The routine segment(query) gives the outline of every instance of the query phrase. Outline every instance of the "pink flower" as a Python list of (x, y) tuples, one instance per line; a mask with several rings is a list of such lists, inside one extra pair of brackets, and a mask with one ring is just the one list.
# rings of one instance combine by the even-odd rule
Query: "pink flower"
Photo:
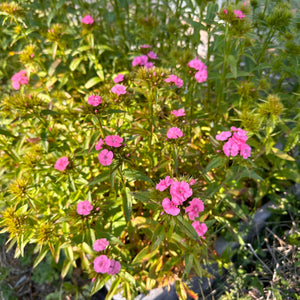
[(147, 62), (144, 66), (145, 68), (150, 69), (154, 67), (154, 66), (153, 62)]
[(89, 201), (85, 200), (86, 201), (82, 201), (77, 204), (77, 213), (80, 215), (89, 215), (93, 208), (93, 206)]
[(167, 137), (170, 139), (176, 139), (183, 136), (183, 132), (178, 128), (177, 127), (173, 127), (169, 129), (167, 133)]
[(161, 179), (159, 183), (156, 185), (156, 189), (160, 191), (163, 191), (169, 187), (173, 181), (172, 177), (171, 179), (170, 176), (165, 176), (167, 177), (163, 180)]
[(231, 135), (232, 133), (229, 131), (224, 131), (222, 132), (218, 135), (216, 135), (216, 139), (220, 141), (224, 141), (228, 139)]
[(241, 19), (245, 17), (245, 16), (241, 10), (234, 10), (234, 13), (236, 17)]
[(207, 79), (207, 70), (205, 69), (201, 69), (203, 70), (199, 70), (195, 75), (195, 78), (197, 82), (202, 83), (200, 82), (205, 82)]
[(142, 45), (141, 44), (140, 48), (151, 48), (151, 46), (146, 44)]
[(114, 77), (113, 81), (115, 82), (113, 83), (118, 83), (123, 81), (124, 79), (124, 75), (122, 74), (118, 74), (118, 75)]
[(104, 142), (103, 139), (100, 138), (100, 139), (96, 145), (95, 144), (95, 148), (97, 151), (101, 150)]
[(180, 212), (180, 210), (177, 206), (176, 208), (176, 204), (169, 199), (168, 198), (164, 198), (162, 202), (162, 204), (164, 211), (168, 214), (175, 216), (179, 214)]
[(185, 116), (185, 111), (182, 107), (182, 109), (176, 110), (171, 111), (171, 115), (172, 114), (176, 117)]
[(117, 274), (120, 270), (121, 269), (121, 265), (119, 261), (111, 260), (110, 261), (110, 266), (108, 271), (107, 272), (108, 274), (113, 275)]
[(54, 168), (60, 171), (64, 171), (68, 165), (69, 163), (68, 157), (64, 156), (64, 157), (59, 158), (56, 162), (54, 166)]
[(164, 80), (164, 81), (168, 83), (172, 83), (171, 82), (175, 84), (176, 86), (180, 88), (181, 87), (183, 86), (183, 80), (178, 77), (175, 75), (172, 74), (168, 76), (169, 77)]
[(245, 143), (241, 145), (240, 148), (240, 155), (245, 159), (249, 158), (251, 155), (251, 147)]
[(105, 149), (101, 151), (98, 156), (99, 162), (104, 166), (106, 166), (111, 164), (113, 159), (113, 152), (111, 151), (107, 151), (109, 150)]
[(139, 65), (144, 66), (148, 61), (148, 56), (144, 55), (136, 57), (135, 57), (132, 62), (132, 66), (137, 66)]
[(112, 87), (111, 91), (119, 96), (123, 94), (126, 94), (126, 87), (122, 85), (118, 84), (117, 84), (113, 87)]
[(94, 21), (92, 17), (89, 15), (87, 15), (81, 19), (81, 22), (88, 25), (92, 25)]
[(14, 74), (11, 79), (12, 81), (12, 85), (15, 90), (19, 90), (20, 86), (23, 85), (28, 84), (28, 79), (26, 75), (24, 75), (28, 72), (26, 70), (22, 70), (17, 73)]
[(194, 58), (194, 59), (190, 61), (187, 65), (192, 68), (199, 71), (200, 70), (207, 69), (206, 65), (202, 62), (200, 61), (202, 60), (197, 59), (197, 57)]
[(207, 231), (207, 227), (205, 223), (201, 223), (198, 221), (196, 221), (192, 223), (193, 228), (194, 228), (199, 236), (200, 237), (206, 238), (204, 236), (204, 235)]
[(202, 212), (204, 210), (204, 206), (203, 201), (197, 198), (193, 198), (192, 201), (189, 202), (189, 206), (185, 208), (185, 212), (188, 213), (189, 219), (194, 221), (195, 217), (199, 217), (199, 212)]
[(193, 192), (188, 183), (184, 181), (179, 182), (175, 181), (174, 180), (171, 184), (170, 193), (172, 197), (172, 202), (176, 205), (180, 205), (191, 196)]
[(191, 186), (195, 184), (196, 182), (196, 180), (195, 179), (191, 179), (189, 185)]
[(147, 54), (149, 58), (153, 59), (155, 59), (153, 60), (158, 59), (157, 54), (152, 51), (149, 51), (151, 52), (147, 52), (149, 53)]
[(224, 9), (224, 14), (228, 15), (226, 14), (228, 14), (228, 10), (226, 9)]
[(97, 106), (102, 103), (102, 98), (100, 96), (96, 95), (92, 95), (88, 97), (88, 104), (92, 105), (93, 106)]
[(233, 156), (233, 157), (237, 155), (239, 151), (239, 146), (231, 137), (223, 146), (223, 150), (226, 156)]
[(105, 139), (104, 139), (107, 145), (113, 147), (120, 147), (123, 141), (123, 138), (119, 137), (121, 136), (115, 135), (112, 135), (105, 137)]
[(110, 269), (110, 263), (111, 263), (109, 259), (106, 255), (101, 255), (97, 257), (96, 257), (94, 261), (94, 270), (98, 273), (103, 273), (101, 274), (108, 272)]
[(106, 248), (109, 244), (109, 243), (106, 238), (100, 238), (102, 239), (98, 239), (94, 242), (93, 247), (94, 251), (102, 251), (106, 249)]

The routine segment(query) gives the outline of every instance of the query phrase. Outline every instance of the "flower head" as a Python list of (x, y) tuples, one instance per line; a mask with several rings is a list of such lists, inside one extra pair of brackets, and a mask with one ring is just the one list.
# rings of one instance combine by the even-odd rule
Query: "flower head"
[(77, 213), (80, 215), (89, 215), (93, 208), (93, 206), (89, 201), (85, 200), (86, 201), (82, 201), (77, 204)]
[(116, 85), (112, 87), (111, 91), (119, 96), (123, 94), (126, 94), (126, 87), (122, 85), (118, 84), (116, 84)]
[(241, 10), (234, 10), (234, 13), (236, 17), (241, 19), (245, 17), (245, 16)]
[(105, 149), (101, 151), (98, 156), (99, 161), (103, 166), (107, 166), (111, 164), (113, 159), (113, 152), (106, 149)]
[(103, 139), (100, 138), (100, 139), (96, 145), (95, 144), (95, 148), (97, 151), (101, 150), (104, 142)]
[(108, 274), (113, 275), (117, 274), (120, 270), (121, 269), (121, 265), (119, 261), (111, 260), (110, 261), (110, 266), (108, 271), (107, 272)]
[(205, 238), (204, 236), (207, 231), (207, 227), (205, 223), (201, 223), (198, 221), (194, 221), (192, 224), (193, 227), (196, 231), (199, 237), (201, 237)]
[(179, 214), (180, 212), (180, 208), (177, 207), (175, 203), (168, 198), (164, 198), (162, 202), (162, 204), (164, 211), (168, 214), (175, 216)]
[(56, 162), (54, 166), (54, 168), (60, 171), (64, 171), (67, 167), (69, 163), (68, 157), (64, 156), (64, 157), (59, 158)]
[(196, 81), (200, 83), (203, 82), (205, 82), (207, 79), (207, 71), (206, 69), (203, 69), (199, 70), (197, 73), (196, 71), (195, 77)]
[(105, 255), (100, 255), (94, 259), (94, 270), (98, 273), (106, 273), (110, 270), (110, 266), (111, 262), (109, 258)]
[(151, 46), (146, 44), (142, 45), (141, 44), (140, 48), (151, 48)]
[(172, 177), (171, 179), (170, 176), (165, 176), (167, 177), (163, 180), (161, 179), (159, 183), (156, 185), (156, 189), (160, 191), (163, 191), (169, 187), (173, 181)]
[(186, 115), (185, 112), (184, 108), (182, 108), (180, 109), (171, 111), (171, 115), (172, 114), (176, 117), (185, 116)]
[(100, 96), (96, 95), (92, 95), (88, 97), (88, 104), (92, 105), (93, 106), (97, 106), (102, 103), (102, 98)]
[(203, 201), (197, 198), (193, 198), (192, 201), (189, 202), (189, 206), (185, 208), (185, 212), (188, 213), (189, 219), (194, 221), (195, 217), (199, 217), (199, 212), (202, 212), (204, 210), (204, 206)]
[(124, 75), (122, 74), (118, 74), (118, 75), (114, 77), (113, 81), (115, 82), (113, 83), (118, 83), (123, 81), (124, 79)]
[(175, 84), (176, 86), (180, 88), (181, 87), (183, 86), (183, 80), (175, 75), (172, 74), (168, 76), (169, 77), (164, 80), (164, 81), (168, 83), (172, 83), (171, 82)]
[(137, 65), (144, 66), (148, 61), (148, 56), (144, 55), (140, 55), (142, 56), (135, 57), (132, 62), (132, 66), (139, 66)]
[(154, 59), (158, 59), (158, 58), (156, 54), (156, 53), (153, 52), (153, 51), (149, 51), (151, 52), (148, 52), (147, 56), (150, 58), (156, 60)]
[(120, 147), (123, 141), (123, 138), (119, 137), (121, 136), (115, 135), (111, 135), (104, 138), (105, 142), (108, 146), (115, 147)]
[(216, 139), (220, 141), (224, 141), (228, 139), (232, 134), (230, 131), (224, 131), (222, 132), (218, 135), (216, 135)]
[(94, 21), (92, 17), (89, 15), (87, 15), (81, 19), (81, 22), (88, 25), (92, 25)]
[(170, 193), (172, 197), (172, 202), (176, 205), (180, 205), (191, 196), (193, 192), (188, 183), (184, 181), (179, 182), (175, 181), (174, 180), (171, 184)]
[(199, 71), (199, 70), (203, 70), (207, 68), (205, 64), (202, 62), (200, 61), (202, 60), (197, 59), (197, 57), (194, 58), (194, 59), (190, 61), (187, 65), (192, 68)]
[(94, 242), (93, 247), (93, 249), (96, 251), (102, 251), (106, 249), (106, 248), (109, 244), (109, 243), (106, 238), (100, 238), (102, 239), (98, 239)]
[(177, 127), (173, 127), (169, 129), (167, 133), (167, 137), (170, 139), (176, 139), (183, 136), (183, 132), (178, 128)]
[(28, 84), (28, 79), (26, 75), (27, 71), (26, 70), (22, 70), (17, 73), (14, 74), (11, 79), (12, 81), (12, 85), (15, 90), (19, 90), (20, 86), (23, 85)]

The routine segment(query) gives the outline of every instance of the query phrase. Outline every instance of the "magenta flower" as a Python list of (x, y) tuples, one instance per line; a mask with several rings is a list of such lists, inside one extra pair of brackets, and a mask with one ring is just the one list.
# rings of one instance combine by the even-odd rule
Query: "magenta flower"
[(168, 83), (172, 83), (171, 82), (175, 84), (176, 86), (180, 88), (181, 87), (183, 86), (183, 80), (178, 77), (175, 75), (172, 74), (168, 76), (169, 77), (164, 80), (164, 81)]
[(87, 15), (81, 19), (81, 22), (88, 25), (92, 25), (94, 21), (92, 17), (89, 15)]
[(199, 237), (201, 237), (205, 239), (204, 235), (207, 231), (207, 227), (205, 223), (201, 223), (198, 221), (194, 221), (192, 224), (193, 227), (196, 231)]
[(234, 13), (236, 17), (241, 19), (245, 17), (245, 16), (241, 10), (234, 10)]
[(98, 156), (99, 162), (104, 166), (106, 166), (111, 164), (113, 159), (113, 152), (111, 151), (107, 151), (109, 150), (105, 149), (101, 151)]
[(179, 182), (175, 181), (174, 180), (171, 184), (170, 193), (172, 197), (172, 202), (176, 205), (180, 205), (191, 196), (193, 192), (188, 183), (184, 181)]
[(95, 148), (97, 151), (101, 150), (104, 142), (103, 139), (100, 138), (100, 139), (96, 145), (95, 144)]
[(197, 57), (194, 58), (194, 59), (190, 61), (187, 65), (192, 68), (198, 71), (202, 70), (207, 68), (205, 64), (202, 62), (200, 61), (202, 60), (197, 59)]
[(94, 251), (102, 251), (106, 249), (109, 244), (109, 243), (106, 238), (100, 238), (102, 239), (98, 239), (94, 242), (93, 247)]
[(204, 210), (204, 206), (203, 201), (197, 198), (193, 198), (192, 201), (189, 202), (189, 206), (185, 208), (185, 212), (188, 213), (189, 219), (194, 221), (195, 217), (199, 217), (199, 212), (202, 212)]
[(230, 131), (224, 131), (222, 132), (218, 135), (216, 135), (216, 139), (220, 141), (224, 141), (228, 139), (232, 134)]
[(123, 94), (126, 94), (126, 87), (122, 85), (118, 84), (116, 84), (116, 85), (112, 87), (111, 91), (119, 96)]
[(162, 202), (162, 204), (164, 211), (168, 214), (175, 216), (179, 214), (180, 213), (180, 209), (178, 208), (174, 202), (167, 198), (164, 198)]
[(108, 274), (113, 275), (117, 274), (120, 270), (121, 269), (121, 265), (119, 261), (111, 260), (110, 261), (110, 266), (108, 271), (107, 272)]
[(100, 96), (96, 95), (92, 95), (88, 97), (88, 104), (92, 105), (93, 106), (97, 106), (102, 103), (102, 98)]
[(197, 82), (200, 82), (198, 83), (204, 82), (206, 81), (208, 76), (207, 75), (207, 71), (206, 69), (203, 69), (199, 70), (197, 73), (196, 71), (195, 78)]
[(163, 191), (169, 187), (173, 181), (172, 177), (171, 179), (170, 176), (165, 176), (167, 177), (163, 180), (161, 179), (159, 183), (156, 185), (156, 189), (160, 191)]
[(108, 272), (110, 269), (110, 259), (105, 255), (100, 255), (94, 259), (94, 270), (98, 273), (103, 273), (101, 274)]
[(115, 135), (112, 135), (105, 137), (105, 139), (104, 139), (107, 145), (113, 147), (120, 147), (123, 141), (123, 138), (119, 137), (121, 136)]
[(150, 58), (156, 60), (154, 59), (158, 59), (157, 54), (152, 51), (151, 51), (149, 52), (148, 52), (147, 56)]
[(139, 66), (137, 65), (144, 66), (148, 61), (148, 56), (144, 55), (136, 57), (135, 57), (132, 62), (132, 66)]
[(93, 206), (89, 201), (85, 200), (86, 201), (82, 201), (77, 204), (77, 213), (80, 215), (89, 215), (93, 208)]
[(228, 14), (228, 10), (226, 9), (224, 9), (224, 14), (228, 15), (226, 14)]
[(251, 155), (251, 147), (245, 143), (241, 145), (240, 146), (240, 155), (245, 159), (249, 158)]
[(177, 127), (173, 127), (169, 129), (167, 133), (167, 137), (170, 139), (176, 139), (183, 136), (183, 132), (178, 128)]
[(113, 81), (115, 82), (113, 83), (118, 83), (123, 81), (124, 79), (124, 75), (122, 74), (118, 74), (118, 75), (114, 77)]
[(185, 116), (186, 114), (185, 115), (185, 111), (183, 108), (181, 109), (171, 111), (171, 115), (172, 114), (176, 117)]
[(151, 48), (151, 46), (146, 44), (142, 45), (141, 44), (140, 48)]
[(237, 155), (238, 155), (239, 150), (239, 146), (231, 137), (223, 146), (223, 150), (226, 156), (233, 156), (233, 157)]
[(144, 66), (145, 68), (150, 69), (154, 67), (154, 66), (153, 62), (147, 62)]
[(191, 179), (189, 185), (191, 186), (195, 184), (196, 182), (196, 180), (195, 179)]
[(26, 70), (22, 70), (17, 73), (14, 74), (11, 79), (12, 81), (12, 86), (15, 90), (19, 90), (20, 86), (23, 85), (28, 84), (28, 79), (26, 75), (24, 75), (28, 72)]
[(60, 171), (64, 171), (67, 167), (69, 163), (68, 157), (64, 156), (64, 157), (59, 158), (56, 162), (54, 166), (54, 168)]

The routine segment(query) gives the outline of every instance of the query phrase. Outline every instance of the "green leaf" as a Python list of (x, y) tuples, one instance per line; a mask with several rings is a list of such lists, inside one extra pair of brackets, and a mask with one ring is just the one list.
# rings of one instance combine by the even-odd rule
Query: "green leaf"
[(245, 221), (247, 221), (247, 217), (243, 210), (240, 207), (237, 203), (230, 201), (232, 200), (226, 199), (227, 202), (231, 207), (236, 214), (237, 215), (242, 219)]
[(83, 59), (83, 57), (78, 57), (80, 58), (74, 58), (70, 64), (70, 66), (69, 66), (71, 71), (75, 71), (79, 65), (80, 63)]
[(117, 289), (120, 284), (122, 279), (120, 278), (116, 278), (112, 284), (109, 291), (108, 290), (108, 294), (105, 297), (106, 300), (111, 300), (112, 298), (115, 294)]
[(223, 166), (226, 161), (226, 158), (222, 156), (218, 156), (216, 157), (209, 163), (205, 169), (204, 173), (206, 173), (211, 170), (216, 168), (219, 167)]
[(148, 182), (152, 184), (154, 184), (152, 180), (142, 172), (137, 170), (135, 170), (127, 169), (123, 171), (123, 175), (127, 180), (131, 181), (142, 180)]
[(88, 184), (89, 186), (94, 185), (98, 183), (102, 182), (109, 179), (110, 175), (110, 171), (106, 171), (97, 176)]
[(94, 283), (90, 294), (92, 295), (94, 294), (102, 288), (105, 284), (109, 276), (110, 275), (104, 275), (104, 279), (103, 277), (96, 277), (96, 279)]
[(102, 81), (99, 77), (94, 77), (90, 79), (89, 79), (87, 83), (85, 84), (85, 88), (88, 89), (89, 89), (97, 84)]
[(49, 110), (45, 109), (47, 110), (43, 110), (39, 113), (42, 115), (59, 115), (61, 114), (57, 112), (52, 110)]
[(150, 246), (147, 246), (141, 250), (136, 256), (133, 260), (132, 263), (133, 264), (137, 264), (150, 259), (154, 256), (155, 256), (158, 251), (158, 249), (155, 249), (155, 250), (151, 252), (151, 250)]
[(67, 274), (69, 271), (73, 263), (73, 261), (66, 259), (65, 258), (63, 265), (61, 273), (61, 277), (64, 278)]
[(234, 78), (237, 78), (237, 62), (236, 58), (232, 55), (229, 55), (228, 58), (228, 62), (231, 68), (232, 72)]
[(272, 152), (278, 157), (282, 159), (291, 161), (295, 161), (295, 159), (294, 158), (290, 156), (286, 153), (274, 147), (272, 147)]
[(0, 134), (3, 135), (16, 138), (16, 136), (14, 136), (11, 132), (0, 128)]
[(179, 215), (178, 214), (177, 219), (181, 224), (182, 226), (181, 228), (184, 233), (192, 239), (196, 240), (200, 238), (199, 237), (197, 233), (191, 224), (181, 216)]
[(122, 192), (123, 208), (124, 213), (126, 221), (127, 223), (130, 219), (132, 208), (132, 199), (131, 195), (130, 190), (128, 187), (125, 187)]
[(193, 264), (193, 254), (189, 253), (190, 254), (186, 254), (185, 257), (185, 269), (187, 274), (189, 274)]
[(35, 260), (33, 264), (33, 268), (35, 268), (44, 258), (48, 252), (49, 251), (48, 247), (44, 247)]
[(151, 246), (151, 251), (153, 251), (158, 248), (163, 241), (166, 235), (165, 228), (165, 227), (160, 224), (158, 224), (153, 234), (152, 239), (153, 244)]

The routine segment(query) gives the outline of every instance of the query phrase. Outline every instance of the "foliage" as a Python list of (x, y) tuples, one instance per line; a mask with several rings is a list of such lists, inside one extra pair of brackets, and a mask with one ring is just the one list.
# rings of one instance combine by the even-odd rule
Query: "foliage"
[[(61, 274), (62, 278), (79, 266), (94, 281), (91, 293), (95, 293), (111, 278), (112, 283), (108, 298), (121, 291), (127, 299), (158, 286), (164, 286), (176, 281), (177, 292), (184, 300), (190, 292), (185, 282), (193, 275), (210, 276), (202, 267), (213, 259), (213, 245), (217, 232), (241, 242), (237, 229), (239, 220), (245, 220), (269, 199), (281, 202), (278, 194), (295, 182), (299, 183), (299, 163), (296, 159), (299, 136), (299, 60), (297, 54), (299, 50), (299, 18), (286, 1), (239, 3), (224, 3), (220, 9), (214, 1), (148, 1), (142, 6), (136, 1), (47, 1), (2, 2), (0, 15), (3, 29), (0, 34), (1, 51), (0, 78), (3, 91), (1, 98), (0, 156), (1, 192), (0, 197), (1, 233), (8, 232), (8, 250), (16, 246), (15, 257), (23, 256), (26, 245), (33, 244), (37, 255), (33, 266), (37, 267), (50, 252), (56, 264), (62, 259)], [(156, 184), (169, 175), (175, 181), (189, 183), (194, 196), (204, 201), (204, 209), (196, 220), (207, 225), (206, 239), (197, 233), (191, 219), (184, 212), (188, 202), (183, 203), (178, 216), (167, 214), (162, 202), (170, 193), (156, 190)], [(217, 134), (234, 126), (247, 131), (252, 157), (227, 156), (221, 151), (223, 143), (215, 138)], [(121, 270), (113, 276), (96, 272), (92, 263), (99, 254), (92, 246), (100, 238), (107, 239), (110, 245), (101, 253), (121, 263)], [(195, 71), (187, 65), (199, 53), (199, 41), (205, 52), (201, 59), (207, 69), (207, 80), (200, 81)], [(132, 66), (133, 59), (146, 54), (155, 67)], [(119, 74), (126, 75), (121, 83), (126, 89), (114, 91), (114, 78)], [(176, 139), (166, 137), (170, 128), (180, 128), (183, 135)], [(120, 146), (109, 146), (108, 137), (117, 135), (123, 139)], [(87, 214), (78, 211), (78, 204), (87, 201), (93, 206)], [(175, 117), (170, 111), (185, 108), (185, 116)], [(113, 155), (112, 162), (98, 154), (105, 150)], [(168, 82), (169, 75), (175, 75), (184, 82), (182, 87), (179, 81)], [(88, 15), (95, 21), (91, 24), (81, 23), (82, 18)], [(159, 58), (151, 58), (148, 49), (141, 45), (149, 45)], [(101, 99), (97, 105), (89, 97), (98, 95)], [(106, 140), (103, 146), (98, 145), (100, 139)], [(64, 164), (56, 165), (62, 157)]]

